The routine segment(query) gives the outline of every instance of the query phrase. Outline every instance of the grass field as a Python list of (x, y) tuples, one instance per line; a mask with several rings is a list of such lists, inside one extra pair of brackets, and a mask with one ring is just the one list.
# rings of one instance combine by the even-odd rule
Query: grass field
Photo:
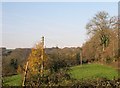
[[(71, 67), (71, 70), (69, 72), (71, 73), (71, 77), (79, 80), (80, 79), (87, 79), (98, 78), (103, 77), (109, 79), (113, 79), (115, 76), (117, 78), (118, 77), (118, 73), (114, 68), (107, 66), (96, 64), (85, 64), (87, 65), (79, 66), (75, 66)], [(5, 86), (9, 85), (10, 86), (21, 86), (22, 82), (21, 75), (13, 75), (15, 76), (5, 77), (3, 79), (3, 85)]]
[(70, 74), (71, 72), (71, 77), (77, 79), (89, 79), (100, 78), (103, 77), (101, 78), (113, 79), (114, 77), (117, 78), (118, 77), (118, 73), (117, 70), (116, 70), (113, 68), (108, 66), (97, 64), (85, 64), (87, 65), (77, 66), (71, 67)]
[(21, 86), (22, 82), (21, 75), (12, 75), (14, 76), (4, 77), (3, 80), (3, 86)]

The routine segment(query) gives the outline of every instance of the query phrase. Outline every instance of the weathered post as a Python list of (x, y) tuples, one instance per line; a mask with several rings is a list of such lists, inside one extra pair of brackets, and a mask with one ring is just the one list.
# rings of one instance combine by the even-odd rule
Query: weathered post
[(22, 86), (25, 86), (26, 79), (28, 66), (28, 61), (27, 61), (25, 69), (25, 71), (23, 79)]
[(44, 38), (43, 36), (41, 41), (42, 45), (42, 49), (41, 60), (42, 60), (41, 67), (41, 77), (43, 77), (44, 73)]

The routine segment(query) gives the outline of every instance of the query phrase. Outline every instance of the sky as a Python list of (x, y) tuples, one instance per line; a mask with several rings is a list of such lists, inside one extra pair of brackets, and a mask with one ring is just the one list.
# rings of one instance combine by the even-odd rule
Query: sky
[(109, 13), (111, 17), (112, 16), (117, 16), (118, 14), (118, 3), (116, 2), (15, 2), (6, 2), (2, 3), (2, 45), (3, 47), (12, 48), (30, 48), (34, 46), (35, 44), (36, 43), (40, 41), (42, 36), (46, 37), (45, 38), (45, 46), (48, 47), (53, 47), (57, 46), (62, 48), (65, 47), (78, 47), (82, 46), (82, 44), (86, 42), (88, 37), (87, 32), (85, 28), (85, 26), (96, 13), (100, 11), (105, 11)]

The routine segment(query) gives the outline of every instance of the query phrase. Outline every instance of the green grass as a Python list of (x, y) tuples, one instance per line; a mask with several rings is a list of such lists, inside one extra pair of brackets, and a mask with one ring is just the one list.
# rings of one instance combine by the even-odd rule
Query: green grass
[[(71, 67), (71, 70), (69, 72), (71, 73), (71, 77), (79, 80), (81, 79), (85, 80), (83, 79), (91, 79), (99, 78), (103, 77), (101, 78), (113, 79), (115, 76), (117, 78), (118, 77), (118, 73), (117, 70), (116, 70), (113, 68), (108, 66), (97, 64), (88, 64), (80, 66), (75, 66)], [(14, 76), (4, 77), (3, 80), (3, 86), (21, 86), (22, 82), (22, 80), (21, 75), (12, 75)]]
[(114, 79), (114, 77), (117, 78), (118, 77), (118, 73), (117, 70), (116, 70), (113, 68), (108, 66), (97, 64), (85, 64), (87, 65), (77, 66), (71, 67), (70, 74), (71, 72), (71, 77), (77, 79), (84, 79), (82, 80), (87, 79), (101, 78)]
[(21, 86), (22, 82), (21, 75), (12, 75), (14, 76), (4, 77), (3, 80), (3, 86)]

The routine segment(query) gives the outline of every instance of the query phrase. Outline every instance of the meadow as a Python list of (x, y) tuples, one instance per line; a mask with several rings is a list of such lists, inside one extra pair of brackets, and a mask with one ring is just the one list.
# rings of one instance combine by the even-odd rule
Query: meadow
[(72, 78), (79, 79), (84, 79), (82, 80), (89, 79), (104, 78), (105, 78), (110, 80), (118, 77), (118, 73), (116, 69), (112, 67), (98, 64), (86, 64), (84, 65), (80, 66), (82, 65), (76, 66), (71, 67), (70, 73)]

